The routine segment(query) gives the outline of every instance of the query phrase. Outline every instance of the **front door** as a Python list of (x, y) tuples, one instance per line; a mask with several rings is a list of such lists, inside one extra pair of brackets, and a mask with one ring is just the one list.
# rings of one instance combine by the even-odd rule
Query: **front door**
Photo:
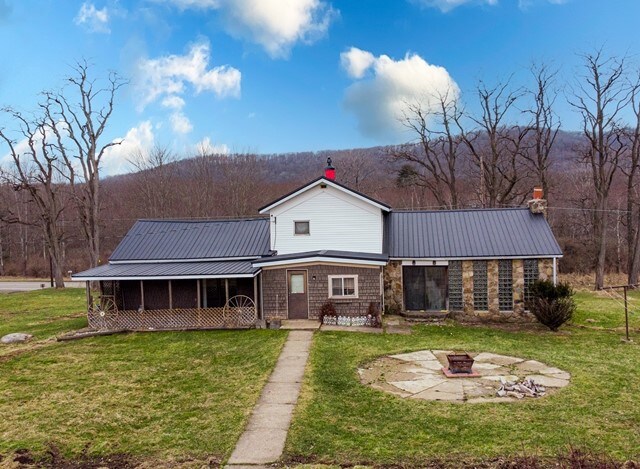
[(308, 319), (308, 304), (307, 281), (307, 271), (288, 271), (288, 319)]

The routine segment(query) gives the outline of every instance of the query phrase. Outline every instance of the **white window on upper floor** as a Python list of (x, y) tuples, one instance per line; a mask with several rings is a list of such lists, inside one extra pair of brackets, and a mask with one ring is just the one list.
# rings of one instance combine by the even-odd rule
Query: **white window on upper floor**
[(308, 221), (294, 221), (294, 234), (297, 235), (309, 235), (310, 233), (310, 222)]
[(329, 294), (329, 298), (358, 298), (358, 275), (328, 275)]

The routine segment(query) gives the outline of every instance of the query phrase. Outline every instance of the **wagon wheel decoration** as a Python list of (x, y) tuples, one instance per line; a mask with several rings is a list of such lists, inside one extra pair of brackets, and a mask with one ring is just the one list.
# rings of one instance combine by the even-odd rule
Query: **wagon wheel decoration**
[(99, 330), (109, 330), (114, 328), (116, 324), (118, 311), (117, 306), (113, 298), (103, 297), (94, 303), (89, 310), (88, 319), (90, 326), (91, 326)]
[(225, 305), (224, 310), (225, 322), (231, 320), (239, 325), (252, 325), (256, 320), (255, 302), (250, 297), (243, 295), (237, 295), (230, 298)]

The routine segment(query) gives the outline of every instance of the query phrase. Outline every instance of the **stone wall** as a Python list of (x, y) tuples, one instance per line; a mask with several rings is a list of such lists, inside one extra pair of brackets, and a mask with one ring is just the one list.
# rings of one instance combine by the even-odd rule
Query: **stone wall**
[(383, 269), (383, 280), (384, 296), (385, 314), (398, 314), (402, 311), (403, 305), (402, 261), (391, 260)]
[(264, 304), (263, 315), (264, 319), (287, 319), (287, 270), (303, 270), (307, 271), (309, 303), (309, 319), (318, 319), (321, 306), (328, 301), (329, 292), (328, 275), (358, 275), (358, 299), (330, 299), (339, 314), (366, 314), (370, 303), (375, 303), (379, 308), (382, 295), (380, 285), (381, 267), (372, 268), (343, 266), (324, 264), (317, 264), (296, 268), (266, 269), (262, 271), (263, 287), (263, 300)]

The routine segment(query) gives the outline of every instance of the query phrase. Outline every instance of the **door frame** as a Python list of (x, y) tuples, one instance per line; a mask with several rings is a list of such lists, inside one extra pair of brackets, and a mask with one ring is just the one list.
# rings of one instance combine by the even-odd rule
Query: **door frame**
[[(417, 265), (403, 263), (401, 266), (402, 294), (402, 311), (417, 311), (432, 312), (449, 311), (449, 281), (448, 272), (449, 268), (448, 263), (446, 265), (438, 264), (435, 265), (431, 264), (415, 264)], [(445, 268), (445, 310), (410, 310), (406, 309), (405, 288), (404, 268), (407, 267), (441, 267)]]
[(309, 273), (308, 269), (296, 268), (286, 269), (285, 272), (286, 294), (287, 306), (287, 319), (291, 319), (289, 316), (289, 272), (305, 272), (305, 289), (307, 297), (306, 319), (309, 319), (310, 307), (309, 277)]

